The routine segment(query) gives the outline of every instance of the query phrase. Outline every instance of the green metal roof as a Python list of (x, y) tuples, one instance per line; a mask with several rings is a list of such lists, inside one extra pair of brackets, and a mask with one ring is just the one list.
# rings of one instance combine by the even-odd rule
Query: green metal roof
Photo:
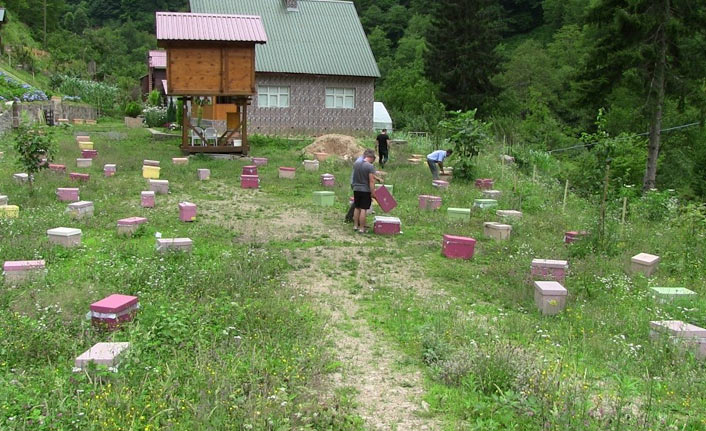
[(346, 1), (318, 0), (299, 0), (297, 11), (288, 11), (283, 0), (190, 0), (191, 13), (200, 13), (259, 15), (262, 19), (268, 39), (266, 44), (256, 46), (256, 71), (290, 73), (353, 76), (379, 77), (380, 73), (353, 3)]

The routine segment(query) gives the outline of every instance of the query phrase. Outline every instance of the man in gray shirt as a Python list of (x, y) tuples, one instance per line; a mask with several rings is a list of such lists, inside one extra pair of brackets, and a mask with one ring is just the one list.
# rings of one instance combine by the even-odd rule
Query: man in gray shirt
[(375, 196), (375, 182), (377, 178), (375, 168), (372, 164), (376, 157), (375, 152), (371, 149), (366, 149), (363, 155), (363, 160), (355, 162), (353, 169), (352, 186), (354, 194), (354, 204), (355, 208), (353, 218), (355, 230), (360, 233), (367, 233), (366, 220), (367, 210), (371, 209), (372, 200)]

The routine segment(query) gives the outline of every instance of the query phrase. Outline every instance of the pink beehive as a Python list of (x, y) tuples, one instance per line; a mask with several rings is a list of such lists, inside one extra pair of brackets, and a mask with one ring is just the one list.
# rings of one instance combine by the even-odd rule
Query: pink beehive
[(79, 188), (57, 188), (56, 193), (59, 201), (64, 202), (74, 202), (79, 201)]
[(191, 222), (195, 220), (197, 212), (197, 207), (195, 204), (187, 202), (182, 202), (178, 204), (179, 210), (179, 217), (181, 221), (187, 222)]
[(117, 221), (117, 231), (118, 235), (131, 235), (135, 233), (141, 224), (147, 223), (147, 218), (141, 217), (131, 217), (129, 218), (121, 219)]
[(210, 169), (197, 169), (197, 175), (199, 180), (208, 180), (210, 177)]
[(385, 213), (389, 212), (397, 206), (397, 202), (386, 187), (382, 184), (375, 192), (375, 199), (380, 207)]
[(116, 173), (116, 165), (114, 164), (105, 164), (104, 167), (104, 176), (107, 177), (111, 177), (115, 175)]
[(48, 166), (51, 171), (59, 173), (66, 173), (66, 167), (65, 165), (57, 164), (49, 164), (49, 166)]
[(29, 279), (44, 276), (46, 272), (44, 260), (35, 260), (31, 261), (4, 261), (3, 268), (6, 284), (18, 283)]
[(330, 174), (322, 174), (320, 178), (322, 186), (327, 187), (334, 187), (335, 185), (335, 179), (334, 175)]
[(572, 243), (582, 238), (583, 237), (588, 235), (588, 232), (584, 231), (568, 231), (567, 233), (566, 231), (564, 238), (564, 242), (568, 244)]
[(131, 321), (134, 317), (139, 307), (138, 298), (134, 296), (123, 295), (119, 294), (113, 294), (105, 298), (90, 305), (90, 315), (92, 323), (103, 328), (111, 330), (115, 329), (122, 323)]
[(546, 279), (555, 280), (563, 284), (569, 266), (567, 261), (562, 260), (533, 259), (531, 265), (531, 275), (534, 277), (540, 277)]
[(259, 188), (259, 176), (257, 175), (241, 175), (241, 188), (246, 189), (255, 189)]
[(432, 182), (432, 186), (439, 189), (448, 189), (449, 185), (449, 182), (442, 180), (433, 180)]
[(70, 180), (87, 181), (90, 179), (90, 174), (74, 173), (70, 173), (69, 176)]
[(455, 259), (470, 259), (473, 257), (476, 240), (472, 238), (449, 235), (443, 235), (442, 252), (445, 257)]
[(432, 210), (439, 209), (442, 204), (442, 198), (440, 197), (429, 195), (419, 195), (419, 208), (422, 209)]
[(285, 178), (290, 179), (295, 178), (295, 168), (289, 167), (279, 167), (279, 178)]
[(248, 166), (243, 166), (241, 174), (244, 175), (258, 175), (258, 167), (255, 165), (246, 165)]
[(147, 208), (154, 208), (155, 204), (155, 192), (153, 191), (142, 191), (141, 194), (141, 206)]
[(476, 179), (475, 182), (475, 186), (480, 189), (483, 190), (490, 190), (493, 188), (494, 184), (494, 180), (485, 178), (486, 179)]
[(393, 235), (401, 233), (401, 224), (400, 219), (396, 217), (392, 217), (376, 216), (374, 220), (374, 233), (382, 235)]
[(87, 149), (83, 149), (85, 150), (81, 150), (81, 157), (84, 158), (88, 158), (93, 159), (97, 157), (98, 156), (98, 152), (97, 150)]
[(268, 159), (267, 158), (259, 157), (253, 157), (252, 160), (255, 166), (259, 166), (266, 165), (268, 161)]

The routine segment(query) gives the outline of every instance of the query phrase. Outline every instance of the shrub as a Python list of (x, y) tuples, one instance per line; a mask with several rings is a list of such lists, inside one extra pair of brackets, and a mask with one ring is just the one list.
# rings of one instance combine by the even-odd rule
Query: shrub
[(125, 108), (125, 115), (129, 117), (133, 117), (133, 118), (138, 116), (142, 113), (142, 109), (141, 105), (137, 102), (131, 101), (133, 102), (128, 102)]
[(454, 164), (454, 176), (463, 179), (472, 179), (474, 167), (473, 158), (477, 156), (481, 148), (489, 146), (492, 142), (491, 125), (475, 118), (476, 110), (463, 112), (459, 111), (449, 113), (450, 118), (439, 123), (439, 126), (447, 141), (453, 148), (456, 160)]
[(161, 95), (159, 91), (157, 90), (152, 90), (148, 95), (147, 103), (152, 106), (160, 106), (161, 104)]
[(151, 106), (144, 109), (143, 113), (146, 123), (148, 127), (159, 127), (165, 125), (167, 122), (167, 109), (162, 107)]
[(176, 108), (174, 104), (173, 100), (170, 99), (169, 104), (167, 110), (167, 122), (172, 123), (176, 122), (177, 116)]
[[(48, 168), (48, 163), (52, 161), (55, 148), (55, 144), (52, 129), (35, 123), (30, 127), (24, 122), (16, 129), (15, 136), (15, 149), (18, 155), (17, 163), (29, 176), (30, 189), (33, 184), (33, 175), (43, 169)], [(46, 158), (46, 162), (42, 160)]]

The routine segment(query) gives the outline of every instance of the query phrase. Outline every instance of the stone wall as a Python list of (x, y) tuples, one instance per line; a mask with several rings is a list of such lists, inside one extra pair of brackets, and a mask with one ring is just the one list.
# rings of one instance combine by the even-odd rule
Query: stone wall
[[(248, 133), (299, 135), (318, 135), (328, 133), (341, 133), (357, 135), (372, 133), (373, 126), (374, 78), (358, 77), (347, 77), (291, 74), (257, 73), (256, 78), (256, 85), (279, 86), (288, 86), (290, 90), (290, 103), (288, 108), (258, 108), (257, 94), (253, 98), (252, 105), (248, 107)], [(325, 107), (325, 91), (327, 87), (355, 88), (355, 109), (333, 109)]]
[(44, 121), (44, 112), (53, 111), (55, 121), (59, 118), (66, 118), (72, 121), (74, 118), (93, 119), (97, 119), (97, 112), (95, 108), (89, 105), (72, 103), (66, 103), (56, 100), (51, 101), (39, 102), (15, 102), (10, 105), (4, 105), (0, 114), (0, 133), (9, 130), (13, 125), (13, 119), (16, 126), (25, 115), (31, 122), (40, 121)]

